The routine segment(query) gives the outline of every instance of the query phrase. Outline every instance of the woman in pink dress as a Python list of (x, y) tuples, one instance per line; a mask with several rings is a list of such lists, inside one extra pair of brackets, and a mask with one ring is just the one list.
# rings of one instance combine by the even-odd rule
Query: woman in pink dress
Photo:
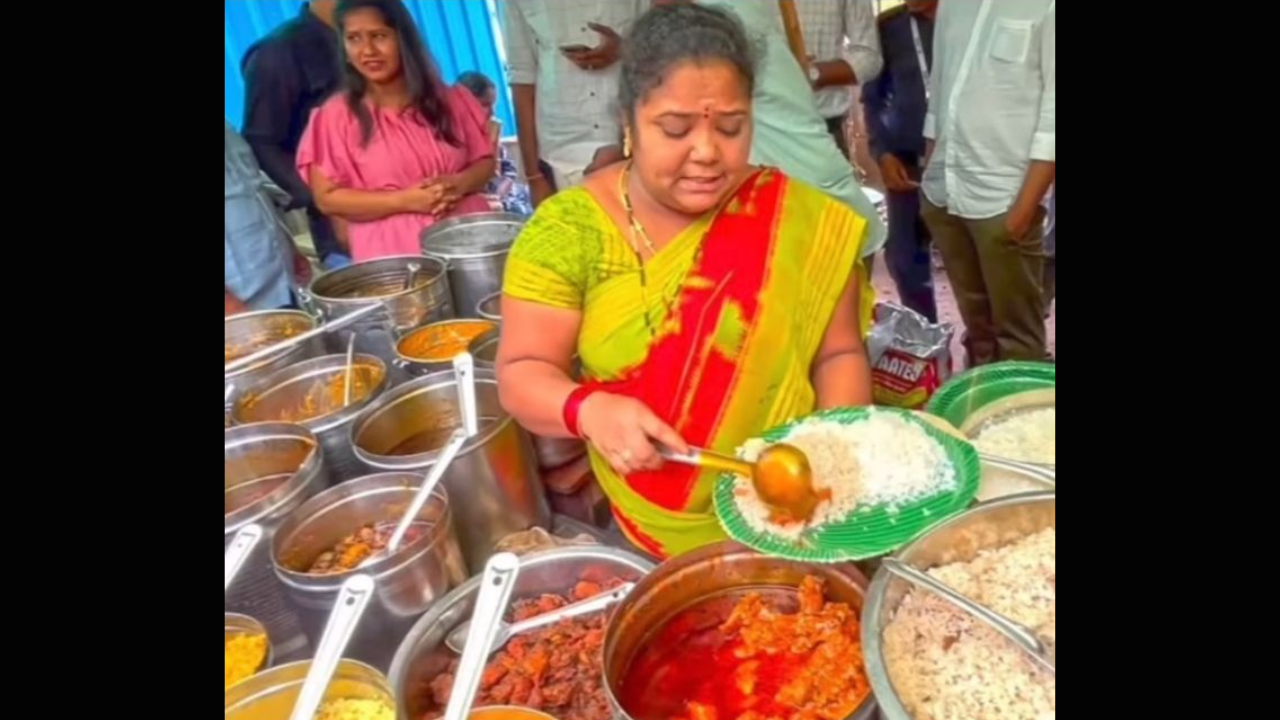
[(345, 89), (315, 110), (301, 141), (297, 157), (298, 170), (308, 181), (320, 211), (349, 221), (350, 250), (356, 262), (390, 256), (420, 254), (420, 231), (446, 216), (487, 211), (488, 205), (481, 192), (494, 173), (494, 147), (476, 118), (484, 114), (467, 90), (445, 88), (408, 11), (399, 0), (342, 0), (336, 12), (344, 63)]

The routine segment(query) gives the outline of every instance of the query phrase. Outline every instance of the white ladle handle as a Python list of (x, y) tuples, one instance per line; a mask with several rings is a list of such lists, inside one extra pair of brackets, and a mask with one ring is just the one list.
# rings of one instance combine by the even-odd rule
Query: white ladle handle
[(264, 533), (263, 528), (257, 524), (249, 524), (239, 530), (233, 538), (224, 555), (224, 592), (230, 588), (236, 577), (256, 548)]
[(370, 575), (358, 574), (347, 579), (342, 586), (309, 670), (290, 716), (290, 720), (312, 720), (322, 701), (350, 640), (375, 591), (375, 582)]
[(404, 515), (395, 528), (386, 546), (386, 555), (394, 554), (399, 548), (405, 535), (431, 496), (443, 477), (449, 466), (467, 440), (465, 432), (460, 429), (454, 431), (450, 441), (432, 467)]
[(470, 712), (490, 651), (499, 629), (502, 616), (509, 602), (519, 571), (519, 560), (513, 553), (498, 553), (489, 559), (482, 577), (475, 609), (471, 618), (471, 625), (443, 720), (464, 720)]
[(477, 406), (473, 358), (469, 352), (464, 352), (454, 357), (453, 364), (458, 392), (460, 410), (464, 428), (468, 437), (475, 436), (478, 432), (478, 410)]

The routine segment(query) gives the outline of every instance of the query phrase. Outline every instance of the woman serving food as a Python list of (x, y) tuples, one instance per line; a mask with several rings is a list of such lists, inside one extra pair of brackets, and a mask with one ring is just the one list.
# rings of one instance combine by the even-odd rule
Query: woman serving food
[[(551, 437), (581, 436), (590, 441), (592, 467), (625, 534), (639, 547), (658, 556), (675, 555), (724, 538), (710, 505), (715, 473), (661, 461), (659, 445), (684, 453), (691, 445), (728, 453), (769, 427), (820, 408), (870, 404), (872, 382), (862, 340), (870, 321), (871, 291), (859, 259), (867, 221), (822, 192), (772, 169), (750, 165), (755, 50), (737, 20), (720, 10), (681, 4), (653, 8), (638, 21), (624, 44), (620, 97), (628, 160), (592, 174), (582, 186), (559, 193), (541, 205), (517, 240), (507, 264), (503, 302), (504, 329), (497, 360), (502, 405), (533, 433)], [(575, 354), (582, 360), (583, 382), (569, 375)]]

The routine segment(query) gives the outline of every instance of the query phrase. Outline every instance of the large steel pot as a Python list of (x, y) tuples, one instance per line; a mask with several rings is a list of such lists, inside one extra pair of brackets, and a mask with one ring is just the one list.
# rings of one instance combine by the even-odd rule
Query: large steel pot
[[(473, 613), (481, 578), (477, 575), (452, 591), (429, 610), (407, 634), (396, 653), (388, 675), (396, 695), (399, 718), (418, 718), (423, 714), (422, 700), (428, 684), (446, 669), (456, 655), (445, 646), (444, 638)], [(512, 598), (536, 597), (545, 593), (566, 594), (581, 579), (603, 580), (615, 577), (634, 582), (653, 569), (653, 563), (633, 553), (607, 547), (569, 547), (538, 552), (521, 557), (519, 573)]]
[(309, 645), (298, 615), (287, 600), (284, 588), (277, 579), (272, 566), (270, 539), (286, 516), (328, 483), (328, 472), (315, 434), (300, 426), (280, 423), (267, 423), (235, 427), (224, 432), (224, 551), (237, 531), (251, 522), (263, 526), (265, 535), (224, 597), (225, 611), (251, 616), (265, 625), (278, 658), (286, 661), (307, 656)]
[[(226, 690), (224, 694), (224, 720), (289, 720), (295, 703), (312, 662), (307, 660), (277, 667), (257, 675)], [(385, 677), (378, 670), (356, 661), (343, 659), (340, 663), (325, 694), (325, 700), (343, 698), (380, 699), (394, 706), (394, 697)]]
[(468, 351), (473, 357), (476, 367), (495, 368), (497, 352), (502, 328), (499, 326), (477, 337), (469, 344)]
[[(377, 356), (383, 360), (392, 376), (392, 386), (402, 379), (393, 365), (396, 359), (395, 349), (400, 333), (433, 322), (453, 318), (455, 310), (445, 263), (438, 259), (419, 256), (401, 256), (363, 262), (321, 275), (312, 284), (305, 300), (315, 306), (316, 310), (328, 320), (333, 320), (378, 302), (387, 303), (390, 312), (376, 311), (335, 334), (340, 347), (345, 348), (351, 333), (356, 334), (356, 351)], [(404, 289), (411, 263), (419, 266), (414, 287), (408, 290)]]
[[(432, 359), (422, 359), (405, 353), (405, 346), (417, 333), (440, 333), (454, 325), (475, 323), (486, 324), (488, 328), (468, 344), (468, 351), (476, 339), (488, 336), (497, 331), (497, 327), (485, 320), (469, 319), (454, 319), (433, 323), (404, 333), (398, 342), (396, 350), (397, 357), (396, 365), (412, 377), (419, 377), (433, 373), (452, 369), (453, 357)], [(492, 367), (492, 363), (483, 366)]]
[[(535, 526), (549, 528), (552, 517), (537, 466), (536, 458), (529, 435), (503, 410), (499, 402), (496, 380), (493, 371), (477, 368), (475, 373), (480, 432), (465, 443), (443, 477), (449, 491), (458, 536), (468, 567), (483, 568), (496, 543), (505, 536)], [(414, 379), (390, 391), (363, 412), (350, 429), (357, 458), (374, 471), (406, 471), (424, 473), (432, 466), (454, 430), (462, 426), (454, 373), (449, 371)]]
[[(827, 597), (833, 601), (847, 603), (856, 610), (863, 608), (866, 579), (853, 565), (806, 564), (762, 555), (734, 542), (725, 541), (703, 547), (665, 562), (644, 578), (618, 607), (606, 630), (603, 654), (604, 671), (603, 682), (617, 717), (631, 720), (618, 701), (620, 686), (632, 662), (643, 647), (679, 613), (713, 597), (731, 597), (751, 591), (794, 594), (806, 575), (815, 575), (825, 580)], [(850, 720), (867, 720), (875, 716), (876, 700), (869, 695), (850, 716)]]
[[(899, 552), (897, 557), (910, 565), (923, 569), (972, 560), (982, 551), (998, 548), (1050, 527), (1056, 527), (1056, 493), (1043, 492), (1010, 496), (979, 505), (933, 528)], [(910, 584), (880, 569), (871, 584), (862, 617), (862, 636), (864, 655), (871, 684), (885, 720), (914, 720), (902, 703), (890, 678), (884, 656), (883, 631), (895, 614), (899, 604), (910, 588)]]
[[(338, 375), (345, 374), (347, 362), (345, 355), (328, 355), (291, 366), (266, 377), (233, 397), (232, 419), (237, 424), (277, 421), (288, 414), (298, 414), (304, 403), (326, 389), (319, 389)], [(290, 420), (315, 433), (322, 446), (331, 481), (337, 484), (361, 475), (363, 467), (356, 458), (350, 444), (349, 425), (361, 411), (379, 397), (387, 386), (386, 367), (379, 357), (361, 354), (354, 357), (353, 387), (369, 387), (368, 393), (354, 397), (350, 405), (340, 406), (340, 397), (337, 409), (304, 419)], [(340, 379), (335, 390), (340, 393), (343, 386)]]
[[(224, 364), (262, 349), (288, 338), (312, 330), (315, 326), (315, 318), (303, 312), (286, 310), (271, 310), (235, 315), (224, 319)], [(282, 351), (240, 370), (224, 374), (224, 384), (233, 384), (239, 389), (255, 384), (263, 378), (292, 364), (323, 354), (325, 344), (318, 338)]]
[(458, 314), (462, 317), (478, 317), (478, 306), (481, 300), (500, 291), (507, 257), (516, 237), (522, 228), (525, 221), (520, 216), (501, 212), (491, 212), (466, 215), (436, 223), (422, 231), (421, 242), (424, 253), (447, 260), (450, 285)]
[(476, 312), (479, 317), (490, 320), (496, 323), (501, 323), (501, 304), (502, 292), (495, 292), (481, 300), (477, 306)]
[[(322, 634), (342, 584), (354, 571), (322, 575), (306, 573), (306, 569), (322, 553), (367, 523), (396, 522), (401, 518), (424, 479), (420, 474), (397, 472), (357, 478), (320, 493), (291, 513), (274, 535), (272, 554), (276, 573), (299, 612), (306, 634), (316, 642)], [(377, 584), (376, 595), (362, 619), (344, 655), (385, 669), (401, 637), (431, 604), (468, 577), (455, 535), (446, 488), (438, 487), (417, 517), (431, 526), (427, 533), (393, 553), (358, 570), (373, 576)]]

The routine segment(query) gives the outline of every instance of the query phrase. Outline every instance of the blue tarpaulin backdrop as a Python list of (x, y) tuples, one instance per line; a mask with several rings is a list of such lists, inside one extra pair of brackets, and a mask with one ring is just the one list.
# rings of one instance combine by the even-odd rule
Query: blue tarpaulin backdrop
[[(405, 0), (446, 82), (452, 83), (458, 75), (469, 70), (477, 70), (492, 78), (500, 90), (496, 116), (502, 120), (506, 133), (514, 133), (514, 122), (502, 67), (502, 58), (490, 8), (492, 4), (486, 0)], [(239, 67), (244, 53), (256, 41), (281, 23), (299, 13), (303, 3), (299, 0), (224, 0), (224, 116), (238, 128), (242, 123), (244, 86)]]

